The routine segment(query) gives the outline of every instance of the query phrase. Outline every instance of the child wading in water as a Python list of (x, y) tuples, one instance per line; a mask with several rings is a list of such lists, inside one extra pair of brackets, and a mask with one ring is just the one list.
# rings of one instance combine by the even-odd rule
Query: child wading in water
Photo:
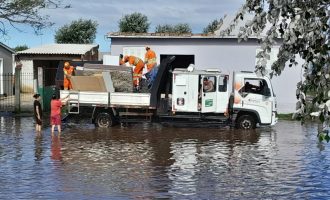
[(35, 98), (33, 106), (34, 108), (34, 115), (36, 126), (36, 130), (37, 132), (41, 132), (42, 120), (42, 110), (40, 102), (40, 94), (34, 94), (33, 97)]
[(68, 96), (64, 98), (60, 99), (59, 98), (56, 94), (53, 94), (51, 102), (51, 110), (50, 123), (52, 127), (51, 128), (51, 132), (53, 136), (55, 126), (57, 126), (57, 130), (60, 135), (61, 132), (61, 108), (63, 103), (63, 106), (66, 102), (66, 98), (67, 100)]

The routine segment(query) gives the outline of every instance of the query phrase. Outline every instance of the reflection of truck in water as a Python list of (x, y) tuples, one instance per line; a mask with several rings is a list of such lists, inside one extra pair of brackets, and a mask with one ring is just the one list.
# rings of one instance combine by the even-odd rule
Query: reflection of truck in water
[[(88, 114), (91, 118), (93, 123), (99, 127), (110, 127), (120, 123), (151, 121), (166, 124), (197, 126), (229, 125), (244, 129), (251, 129), (255, 128), (257, 124), (262, 125), (273, 125), (277, 123), (276, 110), (276, 100), (269, 77), (261, 77), (252, 72), (236, 72), (231, 76), (218, 70), (197, 70), (177, 69), (171, 70), (171, 63), (176, 57), (169, 57), (160, 64), (157, 76), (149, 92), (144, 93), (124, 92), (117, 92), (111, 87), (105, 92), (65, 90), (60, 90), (61, 98), (69, 94), (68, 109), (69, 115), (78, 114)], [(208, 87), (204, 86), (203, 80), (207, 81)], [(109, 77), (103, 79), (109, 81)]]

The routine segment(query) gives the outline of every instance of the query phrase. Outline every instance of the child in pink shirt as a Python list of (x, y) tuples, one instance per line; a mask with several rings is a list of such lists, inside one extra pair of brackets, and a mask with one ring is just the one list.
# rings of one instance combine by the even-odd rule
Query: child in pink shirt
[(54, 132), (55, 126), (57, 126), (57, 129), (60, 134), (61, 132), (61, 113), (62, 101), (68, 97), (66, 97), (62, 99), (59, 99), (55, 94), (52, 96), (51, 105), (51, 111), (50, 122), (52, 127), (51, 128), (52, 135)]

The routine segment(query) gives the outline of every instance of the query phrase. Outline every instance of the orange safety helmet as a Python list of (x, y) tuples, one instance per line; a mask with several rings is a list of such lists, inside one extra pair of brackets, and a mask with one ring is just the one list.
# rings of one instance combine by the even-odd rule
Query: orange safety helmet
[(69, 68), (70, 67), (70, 63), (69, 62), (65, 62), (64, 65), (65, 68)]

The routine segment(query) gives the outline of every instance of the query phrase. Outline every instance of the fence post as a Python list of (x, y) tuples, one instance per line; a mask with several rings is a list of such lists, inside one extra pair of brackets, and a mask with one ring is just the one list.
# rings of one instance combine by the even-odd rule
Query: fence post
[(20, 113), (21, 111), (21, 86), (20, 88), (21, 82), (20, 84), (21, 80), (21, 69), (20, 67), (16, 67), (15, 70), (15, 111), (16, 113)]

